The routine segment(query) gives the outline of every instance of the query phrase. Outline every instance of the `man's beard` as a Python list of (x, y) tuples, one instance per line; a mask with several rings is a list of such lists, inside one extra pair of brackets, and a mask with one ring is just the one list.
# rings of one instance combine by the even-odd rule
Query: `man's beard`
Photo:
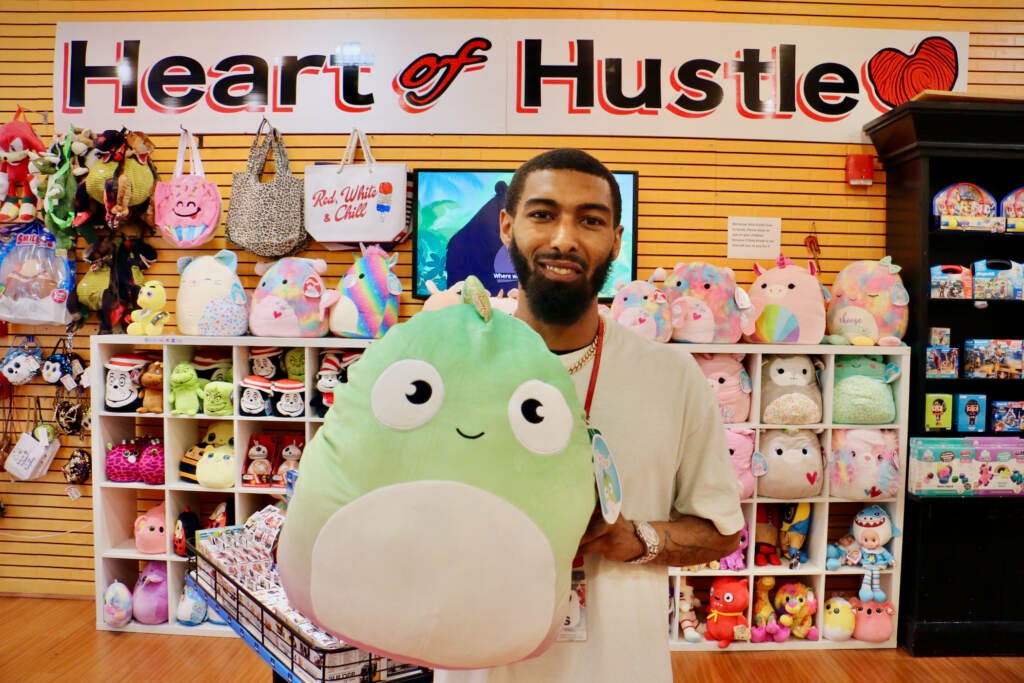
[[(513, 238), (509, 245), (509, 253), (519, 279), (520, 287), (525, 293), (531, 313), (543, 323), (555, 325), (570, 325), (578, 321), (589, 308), (600, 290), (604, 285), (614, 259), (611, 251), (605, 260), (596, 267), (590, 278), (571, 283), (555, 282), (535, 272), (521, 252)], [(580, 258), (573, 255), (552, 254), (553, 258), (572, 261), (586, 271), (587, 264)]]

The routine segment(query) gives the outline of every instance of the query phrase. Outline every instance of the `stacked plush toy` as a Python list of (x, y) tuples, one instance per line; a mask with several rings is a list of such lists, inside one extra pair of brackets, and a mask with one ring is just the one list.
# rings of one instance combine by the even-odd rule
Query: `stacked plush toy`
[(569, 376), (538, 335), (524, 323), (491, 308), (481, 285), (466, 288), (469, 302), (417, 314), (369, 347), (334, 392), (334, 406), (305, 450), (278, 549), (279, 570), (290, 604), (343, 641), (402, 660), (442, 668), (481, 668), (520, 660), (542, 653), (560, 630), (569, 601), (571, 561), (596, 503), (591, 444), (584, 417)]

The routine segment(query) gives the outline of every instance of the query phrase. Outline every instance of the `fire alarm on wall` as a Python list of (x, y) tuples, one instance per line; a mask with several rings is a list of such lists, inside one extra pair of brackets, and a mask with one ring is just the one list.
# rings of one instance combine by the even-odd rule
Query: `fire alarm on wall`
[(874, 171), (874, 157), (870, 155), (853, 154), (847, 155), (846, 162), (846, 180), (849, 185), (856, 186), (869, 186), (873, 183)]

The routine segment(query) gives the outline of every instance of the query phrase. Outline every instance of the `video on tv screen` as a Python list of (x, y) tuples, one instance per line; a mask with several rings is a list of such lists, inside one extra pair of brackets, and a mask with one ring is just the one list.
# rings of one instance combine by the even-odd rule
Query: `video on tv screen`
[[(507, 250), (501, 242), (499, 231), (499, 213), (504, 208), (507, 185), (513, 174), (512, 170), (423, 169), (415, 171), (416, 225), (413, 244), (414, 258), (414, 297), (429, 297), (428, 282), (433, 282), (441, 291), (472, 274), (476, 275), (493, 295), (518, 287), (518, 280)], [(632, 281), (636, 273), (637, 172), (614, 172), (622, 197), (622, 246), (598, 297), (607, 301), (615, 296), (614, 284), (619, 280)]]

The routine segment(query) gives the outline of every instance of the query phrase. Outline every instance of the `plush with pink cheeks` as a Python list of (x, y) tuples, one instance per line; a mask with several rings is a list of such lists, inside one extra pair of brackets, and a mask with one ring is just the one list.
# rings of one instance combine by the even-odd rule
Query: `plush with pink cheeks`
[(330, 308), (341, 298), (339, 291), (327, 289), (321, 275), (328, 269), (325, 260), (294, 257), (286, 257), (274, 262), (261, 262), (256, 264), (255, 271), (262, 276), (253, 295), (249, 316), (249, 330), (255, 336), (304, 337), (321, 337), (328, 333)]
[(892, 635), (893, 631), (893, 617), (895, 613), (895, 606), (890, 602), (879, 603), (875, 601), (863, 602), (856, 597), (849, 600), (855, 611), (855, 624), (853, 634), (853, 639), (878, 643), (887, 641)]
[(165, 503), (161, 503), (136, 518), (134, 526), (135, 542), (138, 552), (148, 554), (159, 554), (167, 551), (165, 523)]
[(740, 497), (744, 500), (753, 496), (755, 485), (755, 478), (751, 469), (751, 460), (754, 450), (754, 431), (750, 429), (726, 429), (726, 439), (734, 472), (735, 472), (740, 489)]
[(758, 343), (821, 344), (826, 328), (826, 302), (830, 295), (816, 277), (818, 270), (813, 261), (808, 261), (808, 270), (797, 266), (781, 253), (775, 267), (767, 270), (754, 262), (753, 269), (757, 276), (749, 290), (749, 296), (757, 317), (753, 332), (745, 335), (748, 341)]
[(749, 375), (742, 363), (745, 354), (705, 354), (695, 354), (694, 357), (716, 395), (722, 420), (725, 424), (745, 422), (748, 418), (750, 411), (752, 384)]

